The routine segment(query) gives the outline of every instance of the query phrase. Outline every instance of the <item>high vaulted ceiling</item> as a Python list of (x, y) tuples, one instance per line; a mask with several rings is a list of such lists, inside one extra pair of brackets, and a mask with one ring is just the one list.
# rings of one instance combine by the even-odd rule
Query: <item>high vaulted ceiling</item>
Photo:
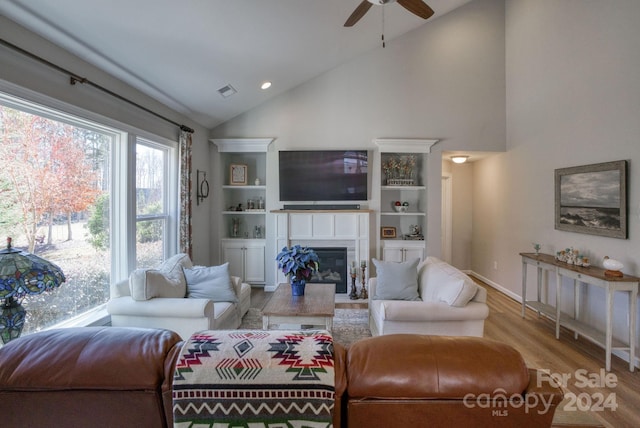
[[(346, 28), (342, 25), (362, 0), (38, 0), (2, 0), (0, 4), (0, 13), (203, 125), (211, 128), (367, 51), (381, 48), (384, 9), (384, 36), (389, 48), (393, 39), (433, 20), (472, 0), (426, 0), (436, 14), (425, 22), (396, 3), (373, 7), (354, 27)], [(238, 92), (234, 95), (224, 99), (217, 90), (231, 84)], [(267, 80), (274, 83), (269, 90), (260, 90), (260, 84)]]

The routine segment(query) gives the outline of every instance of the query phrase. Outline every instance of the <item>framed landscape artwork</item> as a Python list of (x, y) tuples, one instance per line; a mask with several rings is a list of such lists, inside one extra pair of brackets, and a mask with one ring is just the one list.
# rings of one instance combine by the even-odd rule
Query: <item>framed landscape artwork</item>
[(626, 186), (627, 160), (616, 161), (575, 167), (564, 168), (555, 170), (555, 229), (560, 230), (625, 239), (627, 238), (627, 191)]

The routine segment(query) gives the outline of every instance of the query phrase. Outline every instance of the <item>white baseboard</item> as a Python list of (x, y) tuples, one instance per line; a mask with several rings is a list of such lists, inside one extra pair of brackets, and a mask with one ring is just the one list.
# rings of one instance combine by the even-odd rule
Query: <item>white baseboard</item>
[(473, 271), (464, 271), (469, 275), (471, 275), (476, 277), (492, 287), (496, 289), (514, 300), (519, 303), (522, 303), (521, 296), (508, 289), (505, 288), (499, 284)]
[[(515, 301), (520, 304), (523, 302), (521, 296), (493, 281), (471, 270), (463, 271), (468, 274), (476, 277), (488, 285), (497, 290), (501, 292)], [(630, 359), (630, 354), (627, 352), (613, 349), (611, 354), (617, 356), (628, 363)], [(634, 357), (634, 367), (640, 367), (640, 357)], [(604, 349), (601, 345), (594, 342), (595, 344)]]

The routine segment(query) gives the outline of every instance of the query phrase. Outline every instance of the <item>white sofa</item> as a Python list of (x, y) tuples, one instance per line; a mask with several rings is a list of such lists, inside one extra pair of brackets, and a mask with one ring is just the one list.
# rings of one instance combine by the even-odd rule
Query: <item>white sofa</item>
[(485, 289), (477, 284), (468, 276), (454, 267), (434, 257), (429, 257), (416, 267), (417, 291), (417, 300), (400, 300), (379, 298), (377, 290), (380, 285), (376, 276), (369, 279), (369, 322), (371, 331), (373, 336), (400, 333), (411, 333), (433, 335), (468, 336), (483, 337), (484, 321), (488, 316), (489, 309), (486, 303), (487, 294)]
[[(112, 285), (107, 310), (111, 317), (111, 325), (120, 327), (125, 326), (169, 329), (176, 332), (184, 339), (188, 339), (194, 332), (204, 330), (237, 329), (250, 306), (251, 286), (241, 282), (240, 278), (231, 276), (231, 282), (237, 301), (216, 301), (206, 298), (185, 297), (188, 292), (183, 268), (193, 268), (190, 259), (183, 253), (168, 259), (159, 270), (137, 270), (128, 279)], [(140, 281), (145, 282), (141, 286)]]

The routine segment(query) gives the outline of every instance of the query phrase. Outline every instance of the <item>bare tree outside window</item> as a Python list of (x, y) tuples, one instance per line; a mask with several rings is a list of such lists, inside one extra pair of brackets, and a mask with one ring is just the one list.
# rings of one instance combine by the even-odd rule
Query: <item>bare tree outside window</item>
[(23, 303), (27, 310), (27, 318), (23, 334), (41, 329), (76, 315), (98, 305), (105, 303), (108, 298), (110, 270), (110, 251), (108, 246), (99, 248), (91, 244), (91, 234), (87, 226), (90, 217), (98, 215), (103, 226), (108, 228), (108, 210), (98, 212), (100, 201), (109, 196), (111, 137), (90, 130), (0, 105), (0, 161), (3, 166), (0, 173), (0, 237), (11, 236), (15, 247), (34, 253), (59, 265), (68, 280), (58, 289), (52, 292), (26, 298)]

